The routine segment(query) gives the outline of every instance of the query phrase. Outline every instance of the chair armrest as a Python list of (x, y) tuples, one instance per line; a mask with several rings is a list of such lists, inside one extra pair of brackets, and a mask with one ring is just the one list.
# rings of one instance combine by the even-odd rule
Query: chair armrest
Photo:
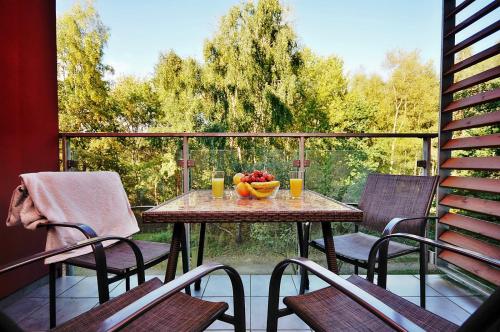
[(132, 210), (137, 209), (150, 209), (156, 206), (152, 205), (139, 205), (137, 206), (131, 206), (131, 208)]
[(382, 236), (392, 234), (397, 225), (402, 222), (411, 220), (422, 219), (423, 219), (426, 223), (428, 219), (438, 219), (438, 217), (434, 216), (422, 216), (420, 217), (399, 218), (394, 218), (387, 224), (382, 233)]
[(23, 258), (17, 260), (7, 265), (0, 267), (0, 275), (37, 261), (41, 260), (65, 253), (73, 250), (82, 248), (86, 246), (93, 245), (103, 242), (103, 241), (114, 240), (122, 241), (128, 244), (132, 249), (136, 258), (138, 278), (144, 282), (144, 262), (142, 254), (139, 248), (132, 240), (116, 236), (105, 236), (101, 237), (96, 237), (82, 241), (76, 244), (57, 249), (39, 253)]
[[(383, 236), (375, 242), (370, 251), (368, 261), (368, 266), (367, 279), (373, 283), (376, 259), (376, 255), (381, 246), (393, 238), (403, 238), (415, 241), (421, 244), (429, 245), (438, 248), (448, 250), (493, 266), (500, 269), (500, 260), (486, 256), (480, 254), (471, 250), (458, 247), (447, 243), (439, 242), (423, 237), (411, 234), (401, 233), (396, 233)], [(387, 257), (383, 258), (379, 256), (379, 259), (387, 259)], [(388, 254), (382, 252), (379, 255)]]
[(283, 273), (287, 266), (291, 264), (296, 264), (306, 269), (330, 285), (343, 293), (390, 326), (397, 331), (425, 331), (417, 325), (370, 294), (346, 280), (334, 273), (312, 261), (301, 257), (298, 257), (285, 260), (279, 263), (274, 270), (271, 277), (270, 286), (269, 297), (276, 301), (277, 306), (279, 298), (279, 284)]
[[(244, 301), (244, 293), (243, 284), (239, 275), (236, 270), (231, 267), (216, 263), (207, 263), (196, 268), (167, 283), (142, 297), (125, 307), (108, 318), (101, 323), (97, 331), (101, 331), (118, 330), (125, 326), (156, 305), (167, 299), (208, 274), (217, 270), (224, 270), (229, 276), (232, 284), (233, 292), (234, 309), (235, 317), (241, 318), (245, 316)], [(235, 330), (244, 330), (244, 326), (235, 326)]]
[(95, 231), (89, 226), (85, 224), (81, 223), (57, 223), (49, 222), (47, 223), (40, 224), (36, 227), (40, 228), (41, 227), (62, 227), (73, 228), (78, 230), (83, 233), (86, 238), (88, 239), (92, 238), (97, 237), (97, 235)]

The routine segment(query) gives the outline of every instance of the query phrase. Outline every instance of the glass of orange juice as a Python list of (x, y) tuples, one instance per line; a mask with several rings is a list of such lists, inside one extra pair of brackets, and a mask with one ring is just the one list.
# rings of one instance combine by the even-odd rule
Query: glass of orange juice
[(223, 198), (224, 192), (224, 172), (222, 171), (214, 171), (212, 177), (212, 197), (215, 198)]
[(290, 173), (290, 196), (293, 198), (300, 198), (302, 194), (303, 188), (304, 171), (293, 171), (291, 172)]

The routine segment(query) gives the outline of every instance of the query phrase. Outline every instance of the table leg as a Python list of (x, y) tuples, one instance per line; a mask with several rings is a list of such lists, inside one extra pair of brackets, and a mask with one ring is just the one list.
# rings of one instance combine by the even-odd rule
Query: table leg
[[(311, 223), (307, 222), (303, 225), (304, 236), (303, 249), (303, 257), (308, 258), (309, 256), (309, 242), (310, 224)], [(303, 269), (301, 273), (300, 286), (299, 290), (300, 294), (304, 294), (306, 289), (308, 290), (309, 288), (309, 284), (308, 273), (306, 269)]]
[[(206, 223), (201, 223), (200, 226), (199, 243), (197, 257), (197, 266), (199, 266), (203, 264), (204, 243), (205, 243)], [(199, 280), (195, 282), (195, 290), (198, 291), (201, 289), (201, 280)]]
[(325, 249), (326, 256), (328, 269), (333, 272), (338, 274), (338, 269), (337, 265), (335, 249), (334, 245), (332, 232), (330, 222), (321, 222), (322, 229), (324, 241)]
[[(303, 223), (301, 222), (296, 222), (297, 231), (297, 235), (299, 247), (299, 253), (300, 257), (306, 257), (305, 252), (305, 250), (304, 246), (305, 246), (309, 245), (304, 241), (304, 236)], [(299, 294), (304, 294), (305, 292), (305, 269), (302, 267), (299, 268), (300, 282), (300, 289)]]
[(184, 232), (184, 223), (175, 223), (174, 226), (173, 232), (170, 249), (170, 254), (167, 263), (165, 278), (164, 282), (166, 283), (175, 279), (175, 277), (181, 244), (183, 242)]

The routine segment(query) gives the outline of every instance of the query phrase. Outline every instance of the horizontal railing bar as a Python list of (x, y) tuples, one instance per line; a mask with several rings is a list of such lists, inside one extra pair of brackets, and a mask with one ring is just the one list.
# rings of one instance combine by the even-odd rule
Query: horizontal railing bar
[(307, 133), (268, 133), (258, 132), (254, 133), (244, 132), (246, 133), (231, 132), (223, 133), (219, 132), (215, 133), (209, 132), (174, 132), (152, 133), (135, 133), (113, 132), (87, 132), (83, 133), (71, 132), (58, 133), (60, 138), (94, 137), (94, 138), (103, 137), (272, 137), (295, 138), (305, 137), (306, 138), (326, 138), (333, 137), (356, 138), (434, 138), (438, 137), (438, 133), (317, 133), (313, 132)]

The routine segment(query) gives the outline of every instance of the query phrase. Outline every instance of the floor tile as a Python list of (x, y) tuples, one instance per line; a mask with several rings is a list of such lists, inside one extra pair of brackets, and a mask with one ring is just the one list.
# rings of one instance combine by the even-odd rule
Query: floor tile
[(6, 307), (2, 309), (2, 312), (11, 317), (14, 321), (19, 322), (26, 317), (43, 306), (49, 303), (49, 298), (33, 298), (23, 297)]
[[(234, 315), (234, 311), (233, 298), (231, 297), (203, 297), (203, 300), (217, 302), (225, 302), (229, 304), (229, 308), (226, 313), (230, 315)], [(210, 326), (209, 326), (208, 330), (234, 330), (234, 325), (220, 321), (216, 321)], [(245, 316), (246, 326), (248, 330), (250, 327), (250, 307), (251, 305), (249, 297), (245, 297)]]
[[(122, 294), (126, 291), (125, 282), (125, 280), (122, 280), (118, 282), (110, 285), (110, 289), (113, 287), (112, 291), (110, 291), (110, 297), (115, 297)], [(130, 286), (131, 290), (132, 288), (137, 287), (138, 283), (137, 278), (136, 276), (132, 276), (130, 282)], [(164, 277), (165, 276), (159, 275), (146, 275), (145, 278), (146, 281), (153, 279), (153, 278), (157, 278), (163, 281)]]
[[(310, 289), (306, 290), (306, 293), (310, 292), (327, 287), (328, 285), (327, 283), (318, 277), (313, 275), (311, 276), (310, 274), (309, 279), (309, 288)], [(300, 276), (296, 275), (292, 276), (294, 282), (297, 289), (298, 291), (300, 288)]]
[[(57, 319), (57, 324), (60, 324), (90, 309), (98, 302), (98, 298), (59, 298), (57, 301), (57, 309), (56, 313)], [(32, 313), (32, 314), (20, 321), (19, 325), (24, 329), (28, 331), (39, 330), (47, 330), (49, 327), (49, 305), (47, 304)]]
[[(254, 297), (257, 296), (263, 296), (268, 297), (269, 292), (270, 275), (251, 275), (251, 291), (250, 296)], [(284, 296), (297, 295), (298, 293), (291, 275), (283, 275), (280, 286), (280, 296)]]
[[(426, 309), (458, 325), (460, 325), (468, 318), (470, 314), (466, 311), (445, 297), (430, 297), (426, 299)], [(420, 301), (419, 297), (403, 297), (406, 299), (420, 306)]]
[[(251, 297), (251, 330), (265, 330), (267, 323), (267, 307), (268, 299), (264, 297)], [(278, 329), (301, 330), (306, 330), (310, 328), (299, 318), (295, 315), (288, 315), (290, 316), (281, 317), (278, 322)]]
[[(230, 280), (228, 276), (224, 275), (211, 275), (205, 288), (203, 295), (203, 297), (208, 296), (232, 296), (232, 289)], [(245, 296), (250, 294), (250, 275), (242, 275), (241, 277), (243, 283)]]
[(460, 296), (481, 295), (478, 291), (468, 287), (456, 281), (449, 277), (442, 275), (429, 275), (426, 279), (426, 284), (431, 287), (439, 293), (446, 296)]
[[(80, 276), (65, 276), (56, 279), (56, 295), (59, 295), (79, 282), (86, 277)], [(49, 297), (49, 285), (48, 283), (40, 287), (25, 295), (28, 297)]]
[[(97, 281), (97, 277), (86, 277), (72, 287), (61, 293), (58, 297), (69, 298), (84, 297), (82, 298), (98, 297)], [(110, 295), (114, 289), (120, 284), (118, 283), (114, 283), (109, 286)]]
[[(400, 296), (420, 296), (420, 283), (419, 279), (411, 275), (389, 275), (387, 279), (387, 289), (392, 292)], [(441, 295), (428, 285), (426, 288), (426, 297), (440, 296)]]
[(465, 310), (470, 314), (471, 314), (477, 310), (477, 308), (488, 298), (485, 296), (453, 296), (451, 297), (447, 297), (448, 299), (456, 304)]

